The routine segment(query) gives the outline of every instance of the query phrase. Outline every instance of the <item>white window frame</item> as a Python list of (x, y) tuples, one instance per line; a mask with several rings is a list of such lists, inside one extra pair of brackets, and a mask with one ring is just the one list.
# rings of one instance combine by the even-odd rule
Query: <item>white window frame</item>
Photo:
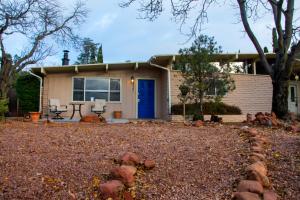
[[(83, 89), (84, 96), (84, 100), (82, 101), (75, 101), (78, 102), (91, 102), (90, 100), (86, 100), (86, 92), (108, 92), (108, 103), (122, 103), (122, 79), (118, 77), (90, 77), (78, 76), (74, 76), (76, 77), (72, 77), (72, 101), (74, 101), (74, 91), (82, 91), (82, 90), (74, 90), (74, 79), (77, 78), (83, 78), (84, 80), (84, 89)], [(96, 80), (98, 79), (104, 79), (108, 80), (108, 90), (86, 90), (86, 81), (89, 80)], [(120, 90), (110, 90), (110, 80), (112, 79), (118, 79), (120, 82)], [(110, 101), (110, 93), (113, 92), (120, 92), (120, 101)]]

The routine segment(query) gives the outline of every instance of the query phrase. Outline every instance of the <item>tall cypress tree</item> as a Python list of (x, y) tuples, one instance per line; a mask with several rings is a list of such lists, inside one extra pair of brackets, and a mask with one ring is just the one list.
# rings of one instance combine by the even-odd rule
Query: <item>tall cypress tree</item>
[(98, 63), (103, 63), (103, 56), (102, 43), (99, 47), (98, 51), (97, 60)]

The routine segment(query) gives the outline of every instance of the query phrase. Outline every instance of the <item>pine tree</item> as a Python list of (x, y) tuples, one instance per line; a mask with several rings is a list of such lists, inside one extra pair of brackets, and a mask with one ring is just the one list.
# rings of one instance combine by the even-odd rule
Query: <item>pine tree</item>
[(89, 38), (84, 38), (82, 44), (82, 49), (80, 55), (79, 55), (75, 64), (89, 64), (96, 63), (96, 54), (97, 48), (99, 44), (93, 42), (93, 40)]

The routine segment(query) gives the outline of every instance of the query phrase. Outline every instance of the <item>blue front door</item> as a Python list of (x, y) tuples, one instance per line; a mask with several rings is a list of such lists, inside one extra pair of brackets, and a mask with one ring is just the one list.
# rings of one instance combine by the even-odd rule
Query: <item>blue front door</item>
[(138, 118), (148, 119), (152, 119), (155, 118), (155, 81), (153, 80), (139, 79), (138, 82)]

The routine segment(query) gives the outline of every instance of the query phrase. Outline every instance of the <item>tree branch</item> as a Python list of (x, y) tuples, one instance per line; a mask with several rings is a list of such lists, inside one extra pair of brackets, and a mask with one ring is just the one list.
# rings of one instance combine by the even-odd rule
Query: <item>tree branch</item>
[(237, 0), (237, 1), (239, 5), (242, 22), (247, 33), (250, 39), (254, 45), (256, 49), (257, 50), (262, 63), (265, 68), (266, 71), (272, 76), (273, 76), (273, 71), (269, 63), (268, 62), (263, 50), (259, 43), (250, 26), (248, 21), (246, 8), (245, 7), (245, 0)]

